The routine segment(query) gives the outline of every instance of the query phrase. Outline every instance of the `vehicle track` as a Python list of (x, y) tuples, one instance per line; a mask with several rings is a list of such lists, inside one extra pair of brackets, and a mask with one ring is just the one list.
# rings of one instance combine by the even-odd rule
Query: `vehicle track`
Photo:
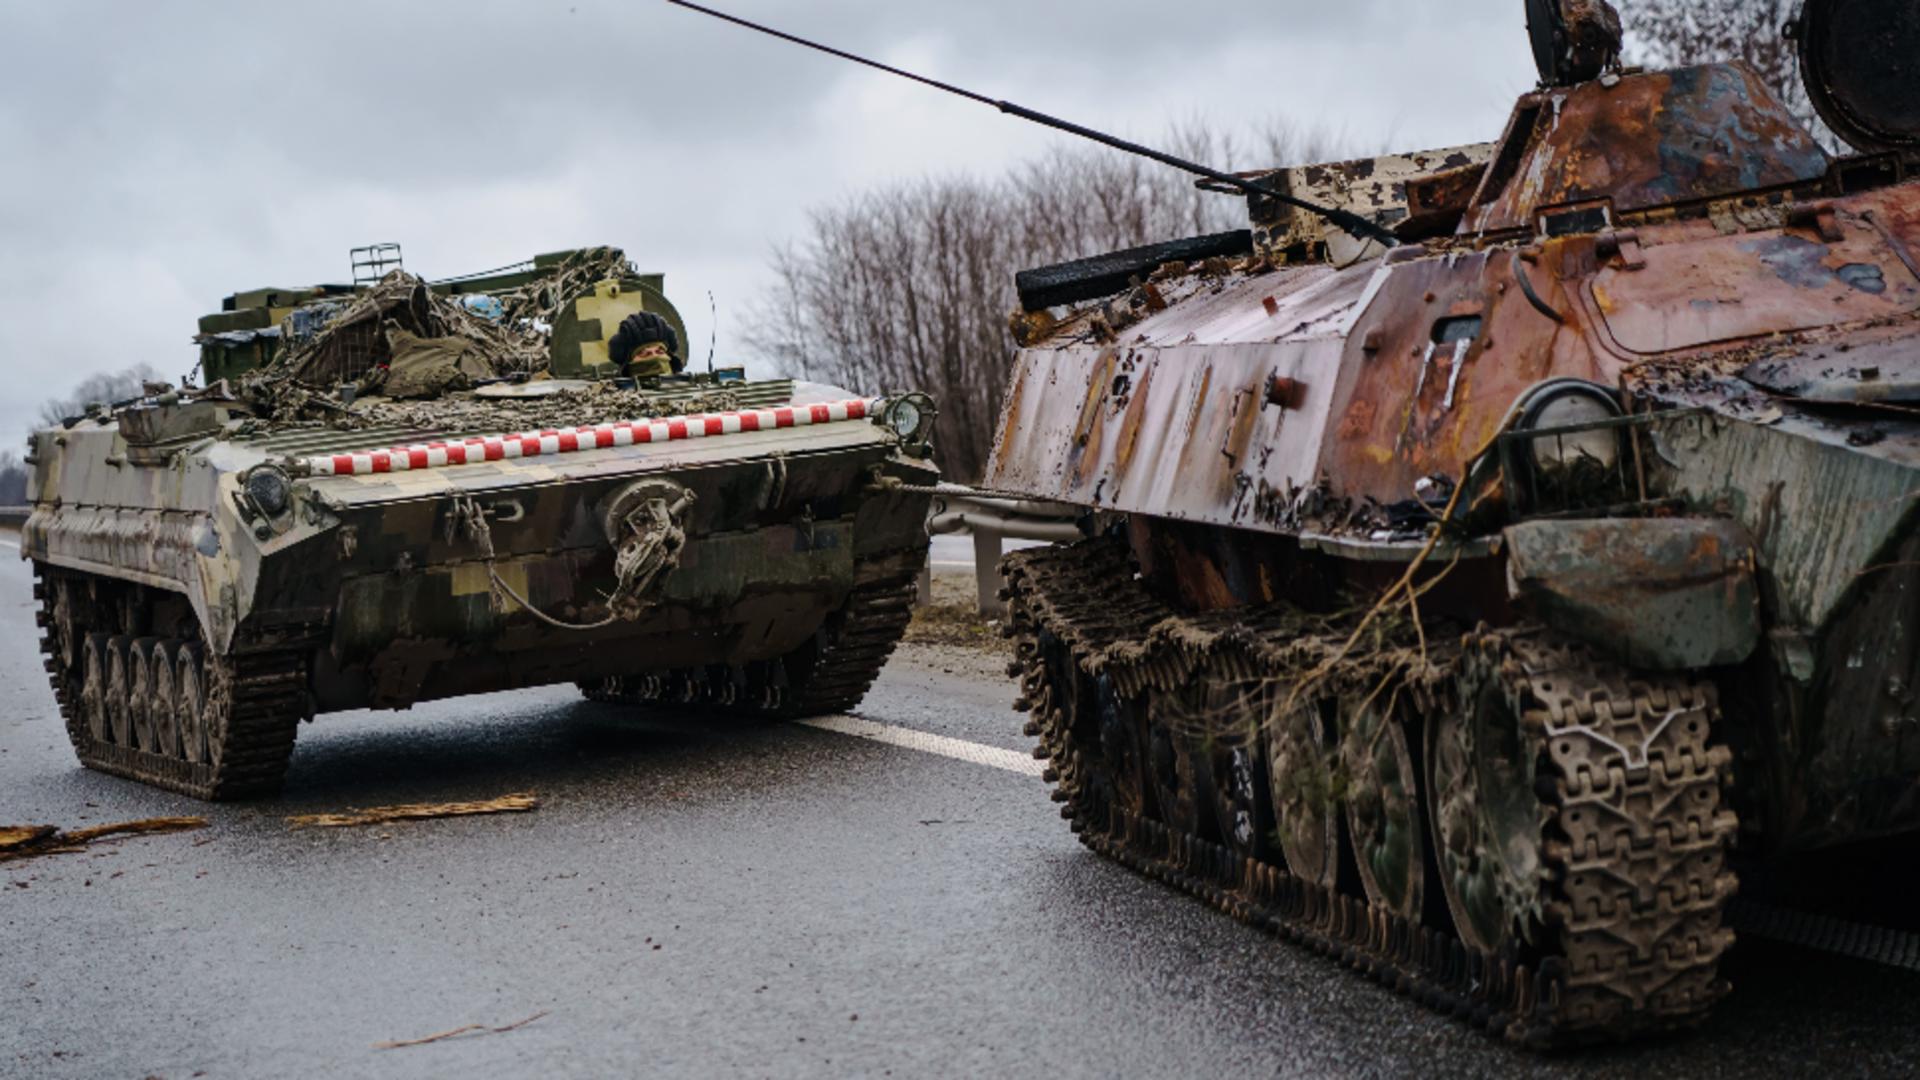
[(1737, 822), (1720, 804), (1729, 756), (1707, 742), (1718, 709), (1710, 685), (1674, 677), (1633, 675), (1538, 631), (1478, 631), (1456, 650), (1434, 646), (1426, 669), (1409, 664), (1403, 687), (1430, 715), (1444, 709), (1455, 684), (1494, 683), (1534, 741), (1533, 790), (1541, 798), (1540, 871), (1526, 880), (1538, 923), (1493, 949), (1470, 946), (1447, 917), (1411, 919), (1372, 903), (1344, 881), (1330, 886), (1292, 874), (1278, 854), (1260, 857), (1158, 819), (1151, 785), (1138, 782), (1138, 752), (1112, 736), (1114, 703), (1199, 680), (1297, 679), (1302, 663), (1346, 654), (1345, 634), (1302, 635), (1300, 618), (1269, 610), (1185, 617), (1154, 598), (1138, 578), (1123, 544), (1103, 541), (1015, 554), (1005, 563), (1021, 699), (1057, 802), (1083, 843), (1113, 860), (1195, 895), (1237, 918), (1308, 945), (1415, 999), (1535, 1048), (1623, 1038), (1696, 1025), (1726, 989), (1716, 964), (1733, 939), (1720, 920), (1735, 883), (1724, 864)]
[[(40, 652), (70, 739), (83, 766), (205, 800), (229, 800), (271, 796), (281, 788), (300, 722), (309, 715), (308, 662), (319, 628), (277, 634), (270, 648), (241, 641), (230, 655), (217, 655), (201, 640), (136, 638), (137, 627), (125, 625), (125, 605), (88, 605), (64, 594), (83, 585), (80, 576), (54, 572), (36, 562), (34, 593), (39, 602)], [(165, 659), (168, 670), (195, 670), (190, 683), (201, 690), (157, 694), (151, 677), (141, 686), (110, 687), (101, 683), (117, 654), (124, 657), (137, 648)], [(145, 723), (107, 722), (117, 708), (143, 712)]]
[(699, 707), (753, 716), (790, 720), (847, 712), (862, 700), (902, 639), (911, 620), (918, 569), (856, 586), (841, 609), (829, 617), (813, 640), (787, 656), (771, 661), (673, 670), (651, 675), (618, 677), (580, 684), (585, 697), (596, 702), (647, 707)]

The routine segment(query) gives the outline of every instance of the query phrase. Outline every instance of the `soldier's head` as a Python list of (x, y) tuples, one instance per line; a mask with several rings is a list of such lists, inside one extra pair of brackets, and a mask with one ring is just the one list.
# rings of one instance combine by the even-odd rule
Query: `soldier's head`
[(619, 329), (609, 343), (609, 357), (623, 374), (635, 376), (660, 375), (681, 372), (685, 367), (686, 361), (680, 350), (678, 337), (671, 325), (661, 315), (644, 311), (630, 315), (621, 322)]

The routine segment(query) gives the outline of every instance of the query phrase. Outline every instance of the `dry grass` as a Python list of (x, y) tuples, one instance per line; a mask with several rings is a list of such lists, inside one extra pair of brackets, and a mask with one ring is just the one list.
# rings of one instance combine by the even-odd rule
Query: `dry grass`
[(978, 611), (975, 580), (971, 574), (935, 574), (933, 578), (933, 602), (916, 609), (904, 640), (908, 644), (952, 646), (981, 650), (998, 654), (1008, 652), (1008, 642), (1000, 636), (998, 625), (982, 618)]

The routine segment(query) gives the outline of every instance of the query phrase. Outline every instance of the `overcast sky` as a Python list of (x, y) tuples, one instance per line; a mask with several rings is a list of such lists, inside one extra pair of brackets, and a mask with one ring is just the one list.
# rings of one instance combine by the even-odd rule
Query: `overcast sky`
[[(1055, 138), (985, 108), (741, 31), (657, 0), (327, 0), (317, 3), (0, 0), (0, 436), (12, 447), (42, 400), (93, 373), (145, 361), (173, 376), (193, 367), (195, 320), (237, 289), (348, 279), (348, 248), (374, 240), (402, 242), (408, 268), (431, 277), (501, 266), (545, 251), (601, 243), (623, 247), (642, 267), (663, 272), (701, 355), (708, 340), (707, 292), (716, 297), (721, 360), (739, 359), (740, 316), (766, 284), (769, 247), (803, 232), (808, 209), (886, 180), (952, 171), (996, 172)], [(1097, 127), (1147, 139), (1186, 118), (1248, 128), (1278, 118), (1408, 150), (1496, 138), (1514, 98), (1533, 84), (1521, 1), (1253, 0), (967, 0), (711, 0), (715, 5)]]

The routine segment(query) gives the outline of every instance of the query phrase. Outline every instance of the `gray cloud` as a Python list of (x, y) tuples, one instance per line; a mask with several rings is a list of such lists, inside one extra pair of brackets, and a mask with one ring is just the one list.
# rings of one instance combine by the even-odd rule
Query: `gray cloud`
[[(1051, 136), (979, 107), (744, 33), (654, 0), (585, 0), (379, 3), (351, 0), (312, 5), (0, 2), (0, 434), (23, 430), (39, 400), (89, 374), (145, 360), (170, 373), (191, 367), (193, 321), (234, 289), (345, 278), (348, 247), (375, 239), (403, 242), (410, 268), (435, 276), (491, 267), (557, 248), (610, 242), (664, 273), (699, 342), (708, 338), (707, 291), (720, 305), (721, 347), (762, 285), (767, 249), (803, 229), (807, 208), (885, 180), (943, 171), (993, 172), (1046, 146)], [(1227, 127), (1283, 117), (1367, 144), (1440, 145), (1495, 137), (1513, 97), (1532, 82), (1518, 0), (1469, 0), (1447, 5), (1301, 3), (981, 0), (963, 6), (898, 0), (722, 0), (744, 14), (1099, 126), (1148, 137), (1193, 116)]]

